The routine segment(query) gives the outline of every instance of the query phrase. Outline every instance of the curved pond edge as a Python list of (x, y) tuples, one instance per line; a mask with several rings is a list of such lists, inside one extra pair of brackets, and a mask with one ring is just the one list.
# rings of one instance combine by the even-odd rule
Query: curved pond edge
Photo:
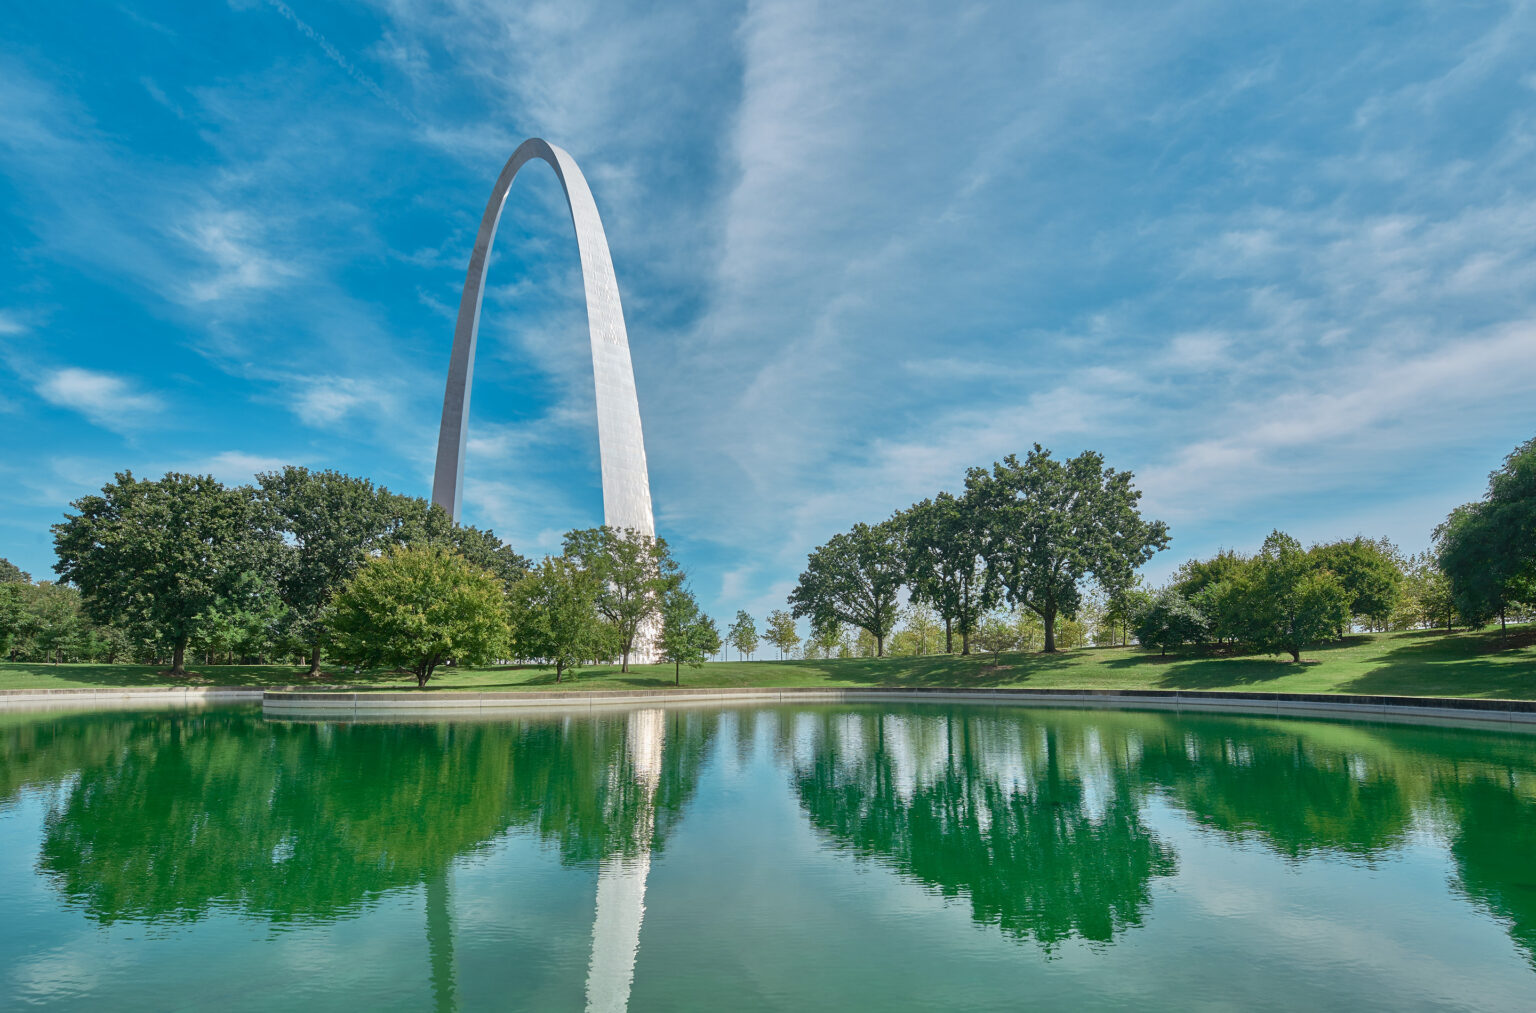
[(528, 709), (562, 710), (703, 703), (823, 703), (888, 701), (989, 703), (1022, 706), (1053, 706), (1224, 711), (1245, 713), (1360, 717), (1430, 723), (1461, 722), (1536, 730), (1536, 700), (1517, 700), (1225, 691), (1048, 689), (867, 688), (697, 689), (676, 688), (652, 690), (349, 692), (269, 690), (262, 695), (263, 711), (274, 716), (356, 717), (498, 714)]
[(1536, 700), (1228, 691), (908, 687), (904, 688), (672, 688), (645, 690), (475, 691), (366, 691), (209, 686), (205, 687), (140, 687), (68, 689), (21, 689), (0, 691), (0, 711), (30, 711), (72, 708), (126, 708), (260, 702), (265, 712), (277, 718), (303, 715), (326, 718), (498, 714), (527, 710), (564, 711), (647, 705), (762, 703), (916, 702), (983, 703), (1015, 705), (1187, 710), (1367, 718), (1438, 724), (1450, 722), (1536, 731)]

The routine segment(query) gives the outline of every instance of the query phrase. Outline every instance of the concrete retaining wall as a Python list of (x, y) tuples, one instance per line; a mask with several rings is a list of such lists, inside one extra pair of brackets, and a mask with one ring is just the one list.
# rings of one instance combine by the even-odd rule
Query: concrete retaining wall
[(274, 716), (383, 716), (391, 714), (493, 714), (529, 709), (592, 710), (628, 706), (716, 703), (824, 703), (882, 701), (987, 703), (1018, 706), (1145, 708), (1273, 714), (1310, 714), (1367, 717), (1439, 723), (1450, 721), (1536, 729), (1536, 701), (1317, 694), (1254, 693), (1213, 691), (894, 688), (672, 689), (623, 691), (607, 690), (467, 692), (460, 691), (368, 692), (267, 691), (263, 697), (264, 711)]

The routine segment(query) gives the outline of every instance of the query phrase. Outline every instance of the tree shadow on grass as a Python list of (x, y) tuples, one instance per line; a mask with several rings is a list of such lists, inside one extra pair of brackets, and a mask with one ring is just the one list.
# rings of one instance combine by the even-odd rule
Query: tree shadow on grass
[[(415, 677), (409, 672), (384, 669), (354, 673), (344, 670), (326, 670), (317, 678), (309, 678), (305, 667), (294, 665), (241, 665), (191, 666), (186, 677), (173, 677), (157, 665), (24, 663), (0, 665), (0, 689), (8, 688), (40, 690), (96, 687), (169, 689), (219, 687), (272, 688), (288, 687), (319, 688), (346, 687), (399, 688), (406, 683), (414, 689)], [(73, 685), (58, 685), (62, 681)]]
[(1017, 654), (1003, 653), (995, 660), (991, 654), (947, 655), (869, 659), (840, 659), (833, 665), (812, 661), (797, 664), (816, 667), (819, 675), (828, 683), (851, 686), (934, 688), (993, 688), (1027, 681), (1031, 676), (1065, 668), (1074, 663), (1070, 655)]
[(1438, 631), (1418, 631), (1438, 634), (1429, 638), (1415, 637), (1385, 653), (1376, 667), (1340, 686), (1344, 692), (1380, 695), (1442, 695), (1536, 699), (1536, 638), (1531, 631), (1511, 630), (1507, 634), (1497, 629), (1448, 635)]

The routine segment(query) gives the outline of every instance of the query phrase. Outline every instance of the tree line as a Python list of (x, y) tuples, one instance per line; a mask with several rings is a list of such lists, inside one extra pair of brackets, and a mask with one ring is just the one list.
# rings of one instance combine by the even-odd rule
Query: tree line
[(1536, 614), (1536, 445), (1536, 439), (1518, 447), (1491, 476), (1484, 499), (1458, 508), (1435, 530), (1432, 550), (1408, 557), (1384, 539), (1358, 537), (1306, 547), (1277, 530), (1250, 556), (1230, 549), (1183, 564), (1164, 588), (1147, 589), (1136, 570), (1169, 542), (1166, 524), (1142, 518), (1132, 474), (1107, 468), (1097, 452), (1060, 462), (1037, 444), (1022, 463), (1015, 457), (967, 473), (964, 493), (941, 492), (877, 524), (858, 524), (814, 550), (789, 600), (793, 616), (811, 620), (806, 656), (882, 656), (893, 634), (901, 654), (936, 653), (934, 620), (943, 625), (944, 652), (952, 653), (958, 635), (961, 653), (1045, 650), (1088, 644), (1138, 643), (1163, 650), (1190, 642), (1299, 657), (1304, 647), (1362, 630), (1472, 627)]
[(827, 638), (842, 624), (862, 630), (874, 640), (876, 656), (884, 656), (886, 639), (902, 616), (901, 594), (936, 611), (944, 625), (946, 650), (952, 652), (958, 634), (962, 654), (968, 654), (981, 621), (1002, 604), (1033, 613), (1041, 622), (1044, 652), (1056, 652), (1058, 622), (1076, 616), (1088, 580), (1112, 596), (1131, 586), (1136, 570), (1169, 542), (1166, 524), (1141, 517), (1132, 473), (1105, 467), (1103, 456), (1091, 450), (1062, 462), (1037, 443), (1022, 462), (1013, 454), (987, 468), (969, 468), (962, 495), (941, 492), (877, 524), (859, 523), (813, 550), (789, 600), (792, 617), (809, 619), (813, 640)]
[(311, 675), (319, 675), (324, 657), (354, 666), (407, 668), (423, 686), (440, 664), (515, 659), (549, 661), (559, 674), (584, 661), (620, 660), (625, 668), (642, 639), (675, 666), (698, 663), (718, 649), (718, 634), (699, 608), (664, 540), (605, 527), (568, 532), (560, 555), (533, 565), (490, 531), (456, 523), (439, 507), (340, 473), (288, 467), (256, 476), (254, 485), (229, 487), (208, 476), (171, 473), (152, 481), (121, 472), (96, 495), (82, 497), (53, 529), (60, 583), (36, 582), (17, 568), (0, 560), (0, 645), (10, 658), (169, 661), (171, 674), (184, 675), (188, 651), (231, 660), (306, 659)]

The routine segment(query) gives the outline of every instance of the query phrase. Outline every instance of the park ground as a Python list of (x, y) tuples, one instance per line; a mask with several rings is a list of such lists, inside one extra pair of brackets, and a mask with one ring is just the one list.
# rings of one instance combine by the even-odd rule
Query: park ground
[[(1536, 627), (1516, 626), (1469, 632), (1418, 631), (1353, 635), (1340, 642), (1308, 650), (1301, 665), (1280, 658), (1189, 649), (1164, 655), (1137, 647), (1083, 648), (1052, 655), (1019, 654), (955, 656), (951, 655), (862, 659), (713, 662), (681, 671), (681, 685), (695, 687), (850, 687), (1047, 688), (1221, 690), (1536, 699)], [(90, 664), (0, 663), (0, 689), (135, 687), (203, 685), (267, 687), (327, 685), (377, 689), (415, 689), (414, 677), (404, 672), (362, 672), (334, 668), (312, 681), (296, 666), (191, 665), (186, 679), (173, 679), (151, 666)], [(428, 688), (432, 690), (506, 690), (554, 688), (553, 669), (519, 666), (438, 670)], [(590, 666), (566, 672), (561, 689), (642, 689), (673, 685), (672, 665), (633, 665), (627, 674), (615, 666)]]

